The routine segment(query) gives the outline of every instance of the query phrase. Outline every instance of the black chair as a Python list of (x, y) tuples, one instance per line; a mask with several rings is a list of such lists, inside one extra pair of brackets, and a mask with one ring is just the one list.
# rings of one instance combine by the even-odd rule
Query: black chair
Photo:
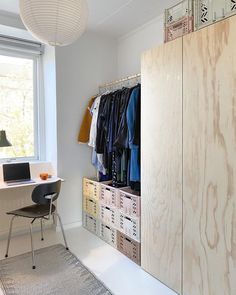
[(44, 240), (43, 233), (43, 220), (50, 220), (52, 216), (53, 218), (58, 217), (62, 232), (65, 244), (67, 250), (69, 250), (66, 239), (65, 234), (60, 216), (56, 211), (56, 207), (53, 203), (56, 201), (59, 196), (61, 185), (61, 180), (55, 182), (49, 183), (41, 184), (34, 188), (31, 196), (32, 200), (35, 204), (27, 207), (21, 208), (17, 210), (6, 213), (9, 215), (13, 215), (12, 220), (11, 218), (8, 240), (6, 253), (5, 257), (7, 258), (9, 249), (12, 231), (13, 222), (16, 217), (20, 217), (32, 219), (30, 223), (31, 246), (32, 252), (32, 260), (33, 264), (32, 268), (34, 269), (36, 268), (34, 251), (32, 231), (32, 227), (35, 220), (40, 219), (41, 225), (41, 240)]

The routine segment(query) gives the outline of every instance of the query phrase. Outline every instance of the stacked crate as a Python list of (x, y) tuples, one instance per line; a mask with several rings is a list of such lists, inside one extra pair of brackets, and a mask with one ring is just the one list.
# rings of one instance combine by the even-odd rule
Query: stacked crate
[[(107, 242), (116, 248), (117, 248), (117, 220), (118, 208), (119, 200), (118, 202), (119, 196), (118, 191), (115, 187), (114, 189), (110, 184), (107, 184), (103, 183), (102, 185), (101, 183), (100, 200), (100, 218), (101, 224), (100, 233), (100, 237)], [(105, 236), (103, 232), (103, 228), (107, 229), (106, 230), (106, 235), (108, 236)]]
[(115, 188), (108, 182), (104, 182), (100, 183), (92, 179), (84, 178), (83, 183), (83, 223), (84, 227), (117, 249), (138, 264), (141, 262), (140, 243), (140, 196), (128, 187), (120, 189)]
[(194, 1), (192, 0), (184, 0), (165, 10), (165, 14), (164, 35), (165, 42), (168, 42), (194, 31)]
[(141, 234), (141, 224), (140, 220), (141, 207), (141, 203), (139, 194), (128, 187), (127, 188), (123, 188), (119, 190), (119, 209), (117, 221), (118, 222), (117, 229), (118, 227), (117, 242), (117, 249), (135, 262), (140, 265), (141, 263), (141, 246), (140, 242)]
[(195, 3), (195, 26), (197, 30), (202, 28), (213, 23), (221, 20), (232, 15), (236, 14), (236, 0), (196, 0)]
[(83, 223), (84, 227), (88, 229), (90, 231), (95, 234), (98, 234), (100, 226), (99, 225), (99, 203), (100, 187), (100, 183), (93, 179), (84, 178), (83, 181)]

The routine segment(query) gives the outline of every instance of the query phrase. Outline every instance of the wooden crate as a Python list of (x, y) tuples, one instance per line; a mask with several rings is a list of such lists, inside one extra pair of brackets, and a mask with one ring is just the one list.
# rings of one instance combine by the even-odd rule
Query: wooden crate
[(119, 191), (118, 189), (113, 187), (109, 184), (101, 184), (101, 188), (100, 199), (101, 203), (105, 205), (110, 207), (117, 208), (119, 207)]
[(137, 218), (129, 217), (121, 212), (118, 212), (117, 219), (117, 229), (126, 235), (133, 239), (137, 241), (140, 241), (140, 218)]
[(88, 230), (93, 233), (97, 235), (99, 234), (99, 220), (91, 216), (85, 212), (83, 212), (83, 226)]
[(192, 0), (183, 0), (177, 4), (165, 10), (165, 30), (164, 28), (165, 36), (165, 42), (168, 42), (182, 36), (194, 31), (194, 1)]
[(117, 246), (117, 230), (109, 226), (102, 222), (101, 222), (100, 226), (100, 230), (99, 234), (102, 239), (111, 245), (116, 248)]
[(107, 205), (100, 204), (100, 220), (104, 223), (111, 227), (116, 228), (117, 226), (117, 209), (106, 206)]
[(123, 188), (119, 190), (119, 207), (121, 212), (131, 217), (140, 217), (141, 209), (141, 200), (139, 194), (131, 189), (132, 188), (126, 187), (128, 188)]
[(100, 192), (100, 183), (97, 181), (93, 179), (85, 178), (83, 178), (83, 195), (89, 198), (92, 198), (96, 200), (99, 200)]
[(195, 28), (197, 29), (201, 29), (201, 28), (223, 19), (234, 14), (236, 14), (236, 0), (196, 0), (195, 3)]
[(99, 218), (99, 205), (98, 201), (92, 198), (87, 198), (85, 195), (83, 198), (83, 207), (84, 211), (95, 218)]
[(117, 249), (133, 261), (139, 265), (141, 265), (141, 247), (140, 243), (129, 238), (129, 237), (118, 231), (117, 232)]

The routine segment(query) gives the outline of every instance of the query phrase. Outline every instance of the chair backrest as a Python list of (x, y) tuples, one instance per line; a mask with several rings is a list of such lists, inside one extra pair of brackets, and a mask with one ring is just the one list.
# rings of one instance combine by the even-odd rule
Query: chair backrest
[(51, 197), (53, 202), (58, 198), (60, 192), (61, 184), (61, 180), (58, 180), (58, 181), (50, 183), (47, 183), (41, 184), (34, 188), (33, 192), (32, 193), (32, 201), (35, 203), (43, 205), (50, 204), (51, 200)]

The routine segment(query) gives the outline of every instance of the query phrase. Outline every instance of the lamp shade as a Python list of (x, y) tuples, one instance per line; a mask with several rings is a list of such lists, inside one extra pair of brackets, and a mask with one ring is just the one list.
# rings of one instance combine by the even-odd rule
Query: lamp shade
[(36, 38), (42, 42), (54, 46), (63, 46), (71, 44), (79, 38), (82, 34), (85, 31), (88, 19), (88, 8), (86, 0), (20, 0), (20, 14), (23, 22), (26, 27), (32, 34)]
[(6, 136), (6, 132), (3, 130), (1, 131), (0, 132), (0, 147), (7, 147), (11, 146), (11, 144), (8, 140)]

